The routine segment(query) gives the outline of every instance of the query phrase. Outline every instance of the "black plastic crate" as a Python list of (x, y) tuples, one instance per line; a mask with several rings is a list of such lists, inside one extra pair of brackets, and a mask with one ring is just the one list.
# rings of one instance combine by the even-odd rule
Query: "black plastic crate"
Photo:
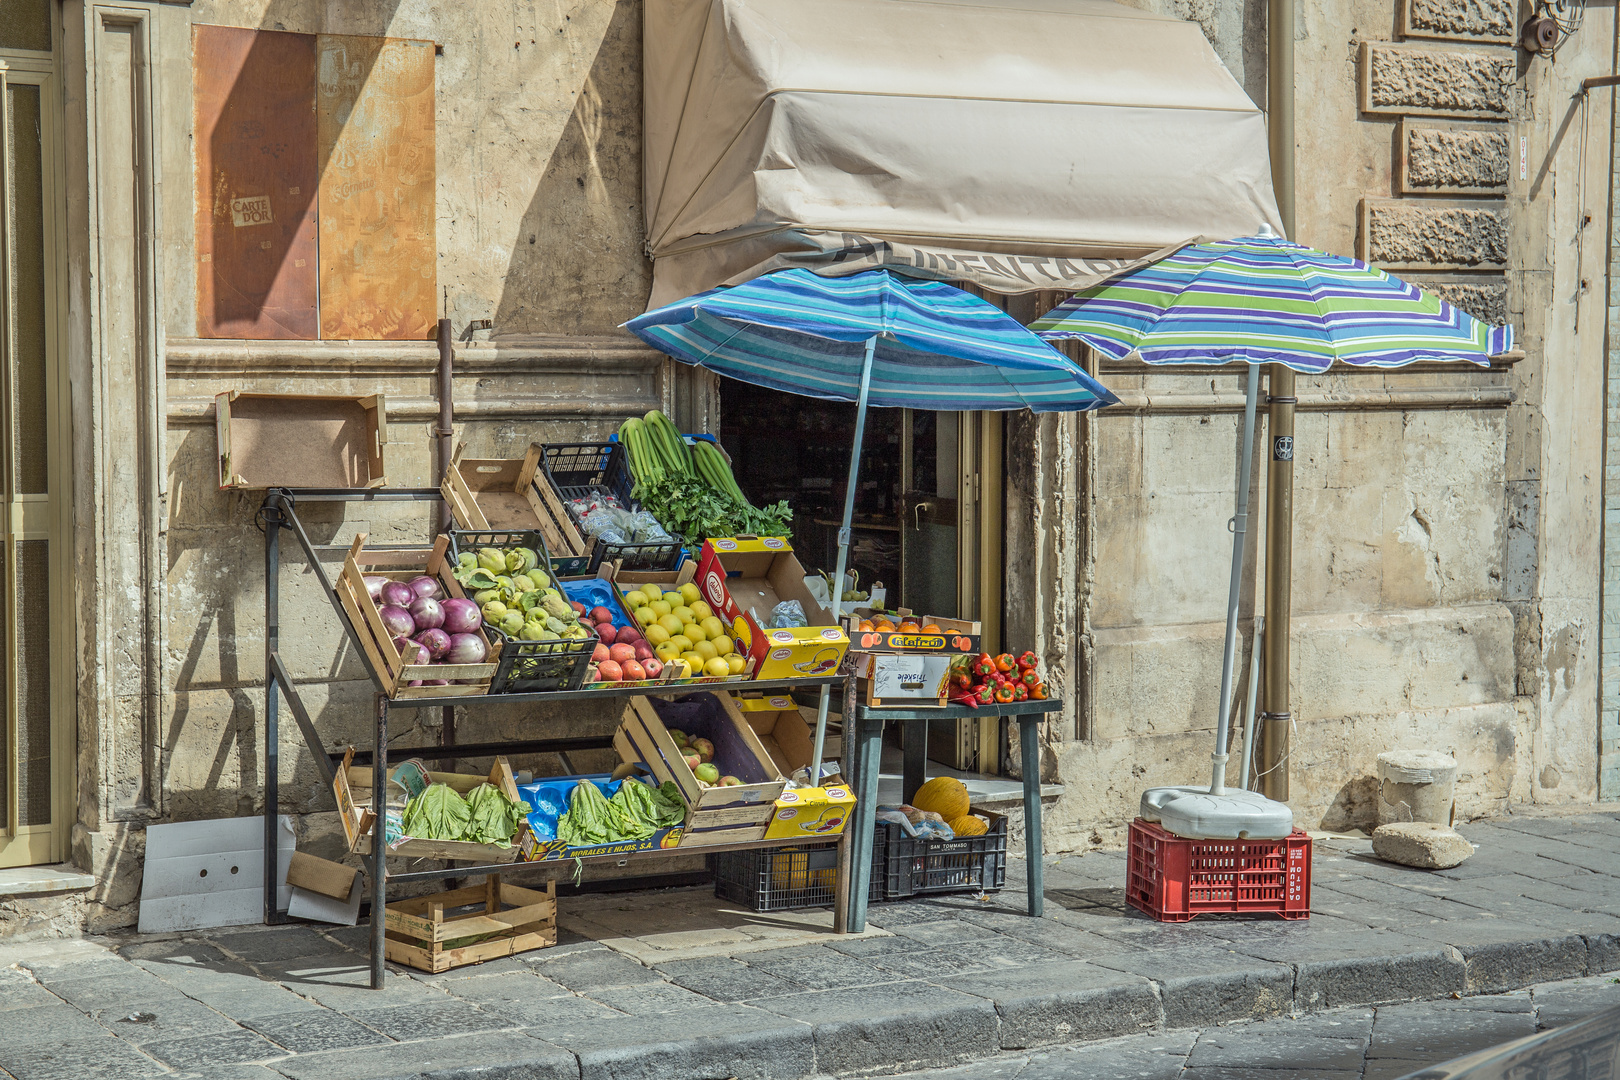
[(470, 550), (475, 552), (482, 547), (502, 548), (516, 546), (529, 547), (539, 552), (553, 578), (579, 576), (586, 573), (589, 561), (587, 556), (556, 557), (550, 554), (542, 533), (534, 530), (474, 530), (452, 529), (447, 534), (450, 541), (449, 551), (452, 561), (458, 561), (460, 552)]
[[(642, 509), (633, 497), (633, 485), (622, 444), (611, 442), (584, 444), (547, 444), (542, 447), (541, 469), (567, 515), (582, 536), (590, 538), (582, 520), (572, 509), (571, 500), (604, 495), (613, 495), (626, 511)], [(594, 574), (604, 562), (620, 562), (623, 569), (634, 571), (677, 570), (684, 558), (682, 540), (671, 533), (671, 540), (646, 543), (610, 543), (592, 538), (586, 573)]]
[[(837, 877), (837, 846), (823, 847), (788, 846), (718, 853), (710, 857), (716, 897), (742, 905), (757, 913), (834, 905)], [(881, 900), (884, 857), (882, 832), (878, 832), (869, 891), (869, 902)]]
[(532, 641), (513, 638), (486, 624), (485, 630), (501, 645), (490, 694), (577, 690), (584, 684), (593, 652), (600, 639), (594, 632), (583, 639), (571, 639)]
[(944, 841), (907, 836), (899, 824), (879, 823), (875, 847), (885, 852), (883, 872), (873, 876), (882, 880), (882, 899), (893, 900), (931, 894), (997, 891), (1005, 886), (1007, 850), (1007, 818), (982, 809), (975, 812), (991, 821), (987, 834)]

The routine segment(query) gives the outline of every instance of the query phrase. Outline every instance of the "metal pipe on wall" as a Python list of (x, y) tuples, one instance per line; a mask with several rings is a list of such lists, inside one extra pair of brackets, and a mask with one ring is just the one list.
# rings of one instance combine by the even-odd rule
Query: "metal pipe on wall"
[[(1294, 371), (1274, 363), (1268, 379), (1268, 431), (1271, 451), (1268, 459), (1266, 540), (1264, 670), (1257, 790), (1269, 798), (1285, 802), (1289, 794), (1287, 763), (1292, 722), (1289, 697), (1289, 663), (1294, 414), (1297, 401)], [(1295, 0), (1269, 0), (1267, 105), (1271, 166), (1275, 193), (1286, 238), (1295, 240), (1295, 137), (1294, 126), (1295, 68)]]

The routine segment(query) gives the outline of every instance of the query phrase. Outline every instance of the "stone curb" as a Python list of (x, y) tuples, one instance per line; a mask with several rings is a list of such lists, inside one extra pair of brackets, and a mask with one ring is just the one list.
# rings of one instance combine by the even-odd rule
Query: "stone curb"
[[(399, 1074), (441, 1080), (620, 1080), (701, 1080), (721, 1074), (741, 1080), (795, 1080), (815, 1076), (866, 1076), (963, 1065), (1004, 1052), (1048, 1048), (1147, 1032), (1202, 1028), (1218, 1022), (1466, 995), (1493, 994), (1541, 983), (1620, 970), (1620, 949), (1612, 936), (1592, 934), (1489, 941), (1380, 956), (1340, 957), (1279, 963), (1233, 951), (1230, 969), (1155, 978), (1074, 959), (946, 980), (892, 984), (897, 1011), (882, 1012), (884, 987), (862, 988), (860, 1003), (847, 1002), (852, 991), (834, 989), (752, 1000), (748, 1008), (780, 1013), (781, 1025), (734, 1033), (699, 1033), (690, 1038), (549, 1054), (529, 1062), (468, 1062), (465, 1067)], [(1160, 971), (1175, 966), (1175, 950), (1165, 950), (1151, 964)], [(306, 1057), (295, 1076), (316, 1080)], [(927, 1004), (936, 989), (941, 1006)]]

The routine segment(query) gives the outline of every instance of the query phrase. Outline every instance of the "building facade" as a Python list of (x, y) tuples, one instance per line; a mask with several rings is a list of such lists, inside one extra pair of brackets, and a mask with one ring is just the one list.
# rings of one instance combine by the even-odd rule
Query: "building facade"
[[(531, 442), (604, 438), (625, 415), (663, 407), (688, 431), (723, 425), (721, 392), (616, 329), (644, 307), (651, 281), (642, 220), (642, 5), (652, 0), (430, 4), (407, 0), (5, 1), (0, 53), (6, 64), (8, 348), (7, 702), (0, 868), (71, 861), (94, 885), (0, 902), (0, 934), (132, 925), (147, 825), (262, 813), (265, 580), (258, 493), (219, 488), (213, 396), (228, 389), (387, 395), (389, 484), (434, 485), (435, 319), (449, 317), (456, 340), (455, 430), (474, 457), (519, 457)], [(1401, 746), (1447, 749), (1460, 760), (1459, 814), (1519, 802), (1582, 803), (1615, 793), (1615, 691), (1601, 596), (1620, 579), (1620, 561), (1605, 555), (1605, 409), (1611, 286), (1614, 90), (1580, 83), (1616, 71), (1614, 10), (1594, 6), (1548, 58), (1518, 49), (1519, 0), (1304, 0), (1296, 28), (1297, 240), (1382, 264), (1492, 321), (1512, 320), (1523, 352), (1488, 370), (1419, 369), (1300, 378), (1294, 525), (1291, 802), (1304, 825), (1340, 828), (1371, 820), (1376, 753)], [(1003, 419), (999, 504), (986, 510), (1003, 642), (1042, 650), (1064, 704), (1037, 767), (1064, 791), (1047, 802), (1047, 838), (1054, 851), (1112, 842), (1144, 787), (1206, 776), (1216, 708), (1241, 375), (1102, 365), (1122, 404), (1099, 415)], [(372, 689), (299, 555), (283, 544), (280, 648), (330, 750), (368, 738)], [(1258, 0), (1131, 0), (1133, 5), (1196, 21), (1253, 100), (1266, 101), (1266, 5)], [(306, 508), (303, 521), (336, 561), (353, 536), (416, 542), (432, 531), (432, 508), (376, 505)], [(336, 853), (336, 815), (295, 728), (282, 725), (282, 811), (296, 815), (300, 847)], [(604, 707), (463, 716), (465, 739), (611, 724)], [(399, 714), (398, 746), (437, 740), (437, 711)], [(270, 272), (277, 297), (242, 306), (237, 287)], [(252, 174), (263, 189), (224, 190), (218, 177)], [(1252, 522), (1264, 520), (1265, 484), (1256, 479)], [(1033, 318), (1034, 299), (1012, 297), (1008, 309)]]

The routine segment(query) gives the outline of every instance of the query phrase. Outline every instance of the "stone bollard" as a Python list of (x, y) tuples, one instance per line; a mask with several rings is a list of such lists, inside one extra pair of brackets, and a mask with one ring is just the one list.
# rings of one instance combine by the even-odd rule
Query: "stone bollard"
[(1449, 755), (1433, 751), (1401, 750), (1381, 753), (1377, 757), (1380, 782), (1376, 821), (1378, 826), (1398, 822), (1426, 822), (1449, 827), (1454, 817), (1454, 790), (1458, 763)]

